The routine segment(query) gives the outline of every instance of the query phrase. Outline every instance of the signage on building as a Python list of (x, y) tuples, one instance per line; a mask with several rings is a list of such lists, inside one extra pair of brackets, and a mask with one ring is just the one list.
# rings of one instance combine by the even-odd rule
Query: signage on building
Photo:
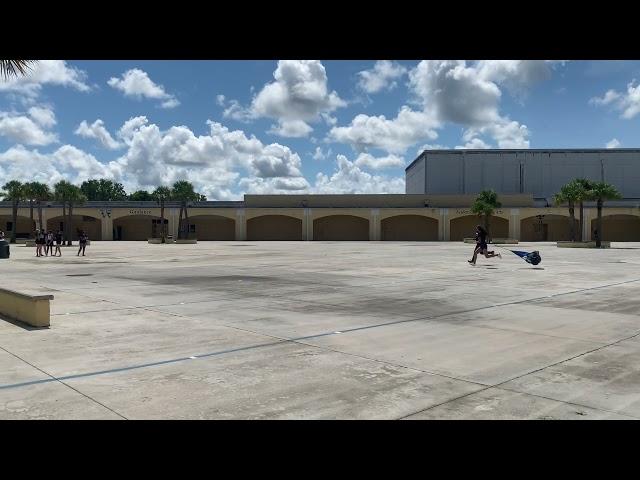
[[(457, 209), (456, 212), (458, 214), (471, 214), (476, 215), (469, 209)], [(500, 215), (503, 214), (503, 211), (501, 210), (496, 210), (495, 209), (494, 214)]]
[(152, 215), (152, 214), (151, 210), (136, 210), (132, 209), (128, 211), (130, 215)]

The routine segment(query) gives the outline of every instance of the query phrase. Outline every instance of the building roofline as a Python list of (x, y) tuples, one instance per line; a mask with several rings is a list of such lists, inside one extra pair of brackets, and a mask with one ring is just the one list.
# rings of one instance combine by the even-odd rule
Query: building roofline
[(432, 153), (461, 154), (465, 154), (469, 153), (473, 154), (482, 153), (523, 153), (534, 152), (539, 153), (543, 152), (556, 153), (560, 152), (575, 153), (581, 152), (588, 153), (600, 153), (604, 152), (608, 153), (623, 152), (627, 153), (632, 152), (636, 152), (640, 154), (640, 148), (617, 148), (613, 149), (601, 148), (544, 148), (542, 149), (432, 149), (424, 150), (405, 168), (405, 172), (409, 170), (416, 162), (426, 154)]

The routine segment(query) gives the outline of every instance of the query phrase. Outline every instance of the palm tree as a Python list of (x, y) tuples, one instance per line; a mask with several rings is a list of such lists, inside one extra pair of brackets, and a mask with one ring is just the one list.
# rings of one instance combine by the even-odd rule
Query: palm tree
[[(200, 194), (196, 193), (192, 184), (187, 181), (182, 180), (174, 183), (171, 191), (172, 199), (179, 200), (181, 204), (179, 219), (179, 224), (180, 226), (178, 234), (178, 238), (184, 238), (188, 237), (189, 231), (188, 233), (189, 223), (187, 209), (187, 202), (194, 201), (199, 201), (201, 197)], [(184, 222), (183, 219), (183, 209), (184, 211)]]
[[(80, 205), (86, 201), (86, 197), (79, 187), (76, 186), (67, 181), (63, 180), (54, 185), (54, 192), (55, 199), (62, 202), (63, 206), (63, 215), (65, 230), (65, 236), (67, 240), (67, 245), (72, 246), (72, 239), (73, 205)], [(65, 206), (68, 206), (68, 210), (65, 214)]]
[(169, 187), (162, 186), (156, 188), (151, 194), (152, 196), (161, 207), (161, 231), (160, 235), (162, 244), (166, 242), (166, 230), (164, 214), (165, 201), (170, 199), (172, 193)]
[(47, 184), (39, 182), (31, 182), (30, 187), (33, 195), (37, 203), (38, 213), (38, 223), (41, 230), (46, 227), (43, 224), (42, 203), (51, 200), (53, 196), (49, 187)]
[(471, 211), (479, 216), (484, 218), (484, 226), (489, 238), (491, 238), (490, 231), (490, 218), (496, 209), (502, 206), (501, 202), (498, 201), (498, 197), (496, 192), (492, 190), (483, 190), (476, 198), (471, 208)]
[(11, 200), (12, 204), (12, 231), (10, 241), (10, 243), (16, 244), (16, 242), (18, 207), (19, 202), (24, 200), (25, 196), (25, 191), (24, 184), (15, 180), (11, 180), (3, 186), (4, 192), (0, 192), (0, 196), (4, 197), (5, 200)]
[(6, 81), (11, 77), (26, 76), (31, 69), (37, 62), (33, 60), (0, 60), (0, 72)]
[(575, 183), (576, 199), (579, 203), (579, 217), (580, 231), (579, 235), (580, 241), (584, 241), (584, 201), (591, 200), (589, 192), (594, 184), (594, 182), (590, 180), (582, 178), (579, 178), (570, 183)]
[(596, 247), (601, 248), (602, 228), (602, 209), (604, 201), (618, 199), (622, 198), (622, 195), (618, 191), (615, 186), (604, 182), (597, 182), (592, 184), (591, 188), (589, 192), (589, 197), (596, 200), (597, 204), (597, 226)]
[(576, 237), (575, 232), (575, 204), (580, 198), (579, 186), (574, 182), (570, 182), (561, 187), (560, 192), (554, 195), (554, 203), (557, 205), (568, 204), (570, 219), (570, 223), (569, 227), (570, 233), (570, 238), (573, 243)]

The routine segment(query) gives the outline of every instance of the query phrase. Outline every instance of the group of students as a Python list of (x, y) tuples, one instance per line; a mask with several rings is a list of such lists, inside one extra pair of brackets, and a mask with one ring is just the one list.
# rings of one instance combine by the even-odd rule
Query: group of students
[[(36, 241), (36, 257), (47, 256), (51, 253), (51, 256), (62, 256), (60, 247), (63, 242), (63, 232), (59, 231), (55, 234), (51, 231), (47, 232), (43, 230), (42, 231), (38, 229), (36, 232), (35, 243)], [(79, 249), (77, 255), (79, 257), (81, 252), (84, 257), (88, 237), (84, 231), (80, 231), (79, 236)], [(55, 252), (54, 249), (54, 241), (55, 243)]]

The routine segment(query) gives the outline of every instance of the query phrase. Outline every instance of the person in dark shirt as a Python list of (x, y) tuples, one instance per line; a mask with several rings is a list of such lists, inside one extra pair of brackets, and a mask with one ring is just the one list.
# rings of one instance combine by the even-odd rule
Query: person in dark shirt
[(474, 250), (472, 259), (467, 261), (471, 264), (475, 265), (478, 254), (483, 254), (486, 258), (490, 258), (495, 257), (501, 258), (501, 254), (495, 254), (494, 251), (488, 251), (488, 246), (487, 241), (488, 233), (481, 225), (477, 225), (475, 239), (476, 237), (476, 247)]
[(60, 254), (57, 256), (62, 256), (60, 247), (62, 243), (63, 238), (63, 234), (62, 231), (58, 231), (55, 236), (55, 243), (56, 241), (55, 252), (56, 254)]
[(85, 256), (85, 250), (88, 238), (88, 237), (84, 231), (81, 231), (79, 237), (79, 248), (77, 256), (79, 256), (81, 251), (82, 251), (82, 256)]

